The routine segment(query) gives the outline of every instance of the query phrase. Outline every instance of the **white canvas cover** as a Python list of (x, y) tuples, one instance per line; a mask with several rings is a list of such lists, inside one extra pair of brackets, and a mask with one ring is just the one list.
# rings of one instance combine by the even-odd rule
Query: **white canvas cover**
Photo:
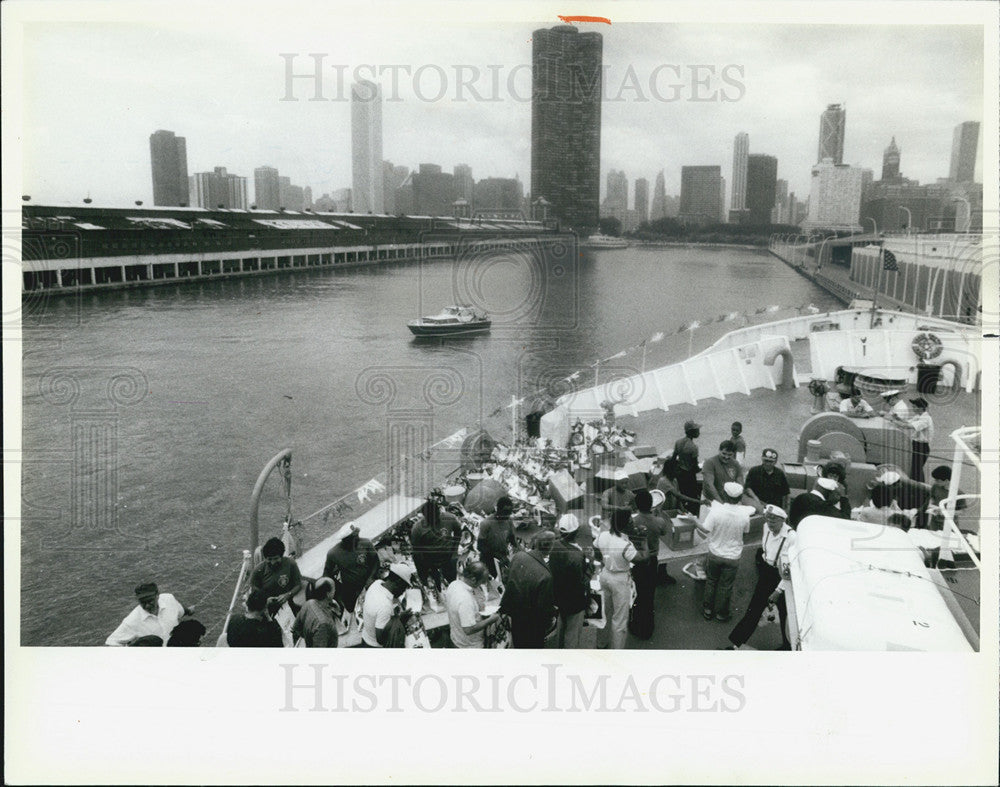
[(790, 551), (794, 608), (801, 649), (808, 650), (968, 652), (973, 650), (923, 564), (922, 555), (902, 530), (875, 524), (813, 515), (804, 519), (797, 528), (797, 543)]
[(570, 435), (569, 413), (565, 407), (560, 406), (544, 414), (539, 423), (539, 434), (541, 438), (550, 440), (553, 446), (562, 449), (568, 446)]

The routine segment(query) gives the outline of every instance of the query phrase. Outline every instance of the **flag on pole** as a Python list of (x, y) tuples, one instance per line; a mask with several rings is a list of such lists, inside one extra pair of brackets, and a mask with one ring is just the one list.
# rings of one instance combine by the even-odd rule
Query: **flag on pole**
[(883, 263), (883, 270), (888, 271), (895, 272), (899, 271), (897, 260), (892, 252), (888, 250), (883, 250), (883, 254), (884, 258)]

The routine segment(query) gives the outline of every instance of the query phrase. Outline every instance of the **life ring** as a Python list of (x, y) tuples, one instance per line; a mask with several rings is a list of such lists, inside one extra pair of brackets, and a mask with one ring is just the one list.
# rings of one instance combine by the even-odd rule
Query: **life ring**
[(934, 334), (927, 332), (916, 334), (910, 346), (918, 358), (925, 361), (939, 357), (943, 350), (943, 344), (940, 338)]

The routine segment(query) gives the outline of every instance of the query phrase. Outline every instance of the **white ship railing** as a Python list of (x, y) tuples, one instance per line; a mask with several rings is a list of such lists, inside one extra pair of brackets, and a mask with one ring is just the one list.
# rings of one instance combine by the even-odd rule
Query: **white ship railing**
[(980, 569), (980, 559), (975, 550), (971, 548), (963, 533), (959, 529), (955, 520), (955, 511), (960, 500), (981, 499), (981, 494), (960, 494), (959, 489), (964, 461), (970, 462), (981, 475), (981, 463), (980, 450), (974, 445), (981, 440), (982, 430), (980, 426), (958, 428), (950, 435), (955, 444), (952, 462), (952, 472), (948, 495), (939, 505), (944, 519), (942, 538), (941, 560), (953, 560), (954, 553), (967, 553), (976, 569)]

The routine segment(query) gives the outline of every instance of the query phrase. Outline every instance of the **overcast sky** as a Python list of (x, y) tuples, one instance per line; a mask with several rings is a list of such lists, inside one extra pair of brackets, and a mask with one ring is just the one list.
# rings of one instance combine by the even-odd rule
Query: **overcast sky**
[[(248, 23), (237, 5), (146, 15), (146, 20), (46, 21), (24, 29), (23, 189), (36, 202), (77, 202), (89, 193), (97, 204), (129, 204), (137, 198), (151, 204), (149, 134), (164, 128), (186, 137), (189, 174), (222, 165), (252, 182), (253, 168), (267, 163), (313, 191), (314, 197), (350, 185), (350, 110), (338, 83), (336, 66), (345, 66), (345, 86), (356, 67), (370, 64), (384, 68), (379, 82), (392, 98), (391, 66), (399, 66), (397, 98), (383, 105), (384, 158), (412, 168), (422, 162), (440, 163), (449, 172), (456, 163), (469, 163), (475, 178), (518, 175), (530, 187), (530, 71), (532, 30), (557, 24), (559, 19), (522, 4), (525, 21), (487, 22), (471, 13), (431, 11), (424, 19), (343, 7), (286, 11)], [(846, 104), (845, 163), (871, 168), (879, 178), (883, 150), (895, 135), (904, 175), (926, 183), (947, 175), (954, 126), (963, 121), (984, 119), (982, 27), (861, 24), (855, 24), (673, 24), (621, 22), (577, 25), (603, 34), (606, 75), (602, 130), (602, 197), (608, 169), (623, 169), (629, 178), (631, 201), (634, 179), (665, 171), (667, 193), (679, 194), (681, 165), (718, 164), (731, 187), (733, 137), (742, 130), (750, 135), (750, 152), (776, 155), (779, 174), (802, 199), (808, 194), (810, 168), (816, 158), (820, 114), (830, 102)], [(306, 79), (293, 82), (294, 101), (286, 101), (286, 62), (281, 53), (295, 54), (295, 73), (312, 73), (311, 53), (324, 53), (322, 101), (313, 101), (315, 85)], [(457, 85), (455, 66), (471, 67), (463, 71), (484, 101)], [(615, 17), (614, 7), (561, 10)], [(435, 65), (445, 68), (445, 95), (437, 101), (442, 75)], [(982, 180), (982, 134), (976, 180)]]

